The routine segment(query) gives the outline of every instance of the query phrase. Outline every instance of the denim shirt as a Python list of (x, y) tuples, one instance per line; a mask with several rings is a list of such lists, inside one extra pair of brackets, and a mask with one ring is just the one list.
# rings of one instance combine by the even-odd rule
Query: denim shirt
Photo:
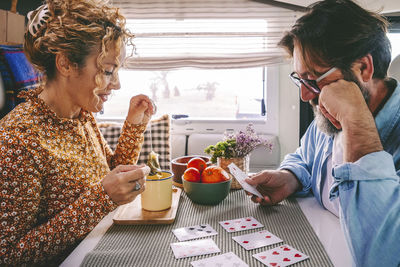
[[(346, 163), (333, 167), (332, 172), (335, 182), (330, 191), (330, 199), (339, 198), (341, 208), (340, 219), (345, 236), (354, 260), (357, 266), (400, 266), (400, 260), (400, 155), (400, 85), (397, 81), (397, 86), (389, 99), (375, 118), (376, 124), (384, 151), (367, 154), (354, 163)], [(299, 196), (306, 196), (312, 192), (321, 205), (322, 183), (325, 179), (327, 158), (332, 154), (333, 137), (320, 132), (314, 121), (309, 127), (301, 140), (301, 145), (295, 152), (286, 156), (279, 168), (289, 170), (296, 175), (303, 187), (301, 191), (296, 193)]]

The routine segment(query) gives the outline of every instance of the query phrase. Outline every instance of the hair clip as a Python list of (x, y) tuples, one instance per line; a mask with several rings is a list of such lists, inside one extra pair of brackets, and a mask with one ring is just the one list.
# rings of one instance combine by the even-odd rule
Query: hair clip
[[(51, 14), (48, 8), (48, 7), (47, 3), (46, 5), (42, 5), (35, 10), (28, 13), (27, 16), (29, 20), (28, 27), (28, 31), (29, 31), (31, 35), (35, 35), (51, 15)], [(32, 18), (31, 17), (31, 16), (34, 11), (37, 11), (36, 15)]]

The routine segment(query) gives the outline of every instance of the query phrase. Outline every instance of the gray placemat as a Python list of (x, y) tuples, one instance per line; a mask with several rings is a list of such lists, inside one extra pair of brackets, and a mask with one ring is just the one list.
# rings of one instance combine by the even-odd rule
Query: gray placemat
[[(208, 238), (212, 238), (221, 250), (221, 254), (232, 251), (250, 266), (265, 266), (251, 255), (279, 246), (282, 243), (247, 251), (234, 241), (231, 237), (250, 233), (265, 229), (276, 235), (289, 245), (308, 255), (309, 259), (291, 266), (333, 266), (322, 245), (295, 199), (288, 199), (273, 207), (264, 207), (254, 204), (245, 194), (243, 190), (233, 190), (223, 202), (215, 206), (208, 206), (193, 204), (183, 191), (174, 223), (169, 225), (112, 225), (101, 239), (93, 251), (86, 255), (81, 266), (143, 266), (147, 267), (160, 266), (190, 266), (191, 261), (207, 258), (218, 254), (213, 254), (180, 259), (175, 259), (169, 243), (179, 242), (172, 232), (172, 229), (205, 223), (209, 223), (219, 234)], [(251, 215), (264, 225), (264, 228), (228, 233), (220, 226), (219, 221), (239, 218)]]

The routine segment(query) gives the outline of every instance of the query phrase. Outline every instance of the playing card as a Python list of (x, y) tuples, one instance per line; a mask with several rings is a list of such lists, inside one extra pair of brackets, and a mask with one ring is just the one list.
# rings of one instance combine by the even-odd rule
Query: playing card
[(274, 267), (281, 266), (288, 266), (306, 259), (310, 257), (286, 244), (273, 249), (253, 255), (253, 257), (260, 261), (265, 265)]
[(228, 252), (228, 253), (223, 254), (204, 259), (191, 262), (192, 267), (246, 267), (250, 266), (243, 261), (236, 255), (232, 252)]
[(264, 226), (260, 223), (254, 218), (250, 216), (248, 217), (240, 218), (231, 220), (221, 221), (218, 223), (228, 232), (234, 232), (259, 228), (263, 227)]
[(244, 190), (253, 194), (261, 198), (264, 198), (261, 193), (257, 190), (255, 186), (248, 184), (245, 180), (248, 176), (233, 163), (232, 163), (228, 165), (230, 172), (236, 179), (243, 188)]
[(265, 230), (257, 232), (233, 237), (232, 237), (235, 241), (247, 250), (255, 249), (258, 248), (278, 243), (282, 242), (282, 240), (266, 230)]
[(192, 226), (187, 227), (179, 228), (172, 230), (174, 234), (177, 238), (180, 241), (184, 241), (198, 238), (203, 237), (217, 235), (218, 233), (208, 224), (202, 224), (198, 225)]
[(199, 240), (191, 241), (172, 243), (170, 244), (174, 254), (175, 258), (180, 259), (178, 258), (183, 258), (202, 255), (208, 254), (217, 253), (221, 252), (217, 245), (215, 243), (212, 239), (203, 239)]

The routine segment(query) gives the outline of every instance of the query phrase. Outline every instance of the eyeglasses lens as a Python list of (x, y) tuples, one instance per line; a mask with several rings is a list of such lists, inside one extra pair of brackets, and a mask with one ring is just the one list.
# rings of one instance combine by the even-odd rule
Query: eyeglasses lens
[(303, 80), (300, 80), (307, 88), (308, 89), (314, 93), (319, 94), (320, 92), (320, 90), (318, 86), (314, 80), (307, 80), (301, 79)]

